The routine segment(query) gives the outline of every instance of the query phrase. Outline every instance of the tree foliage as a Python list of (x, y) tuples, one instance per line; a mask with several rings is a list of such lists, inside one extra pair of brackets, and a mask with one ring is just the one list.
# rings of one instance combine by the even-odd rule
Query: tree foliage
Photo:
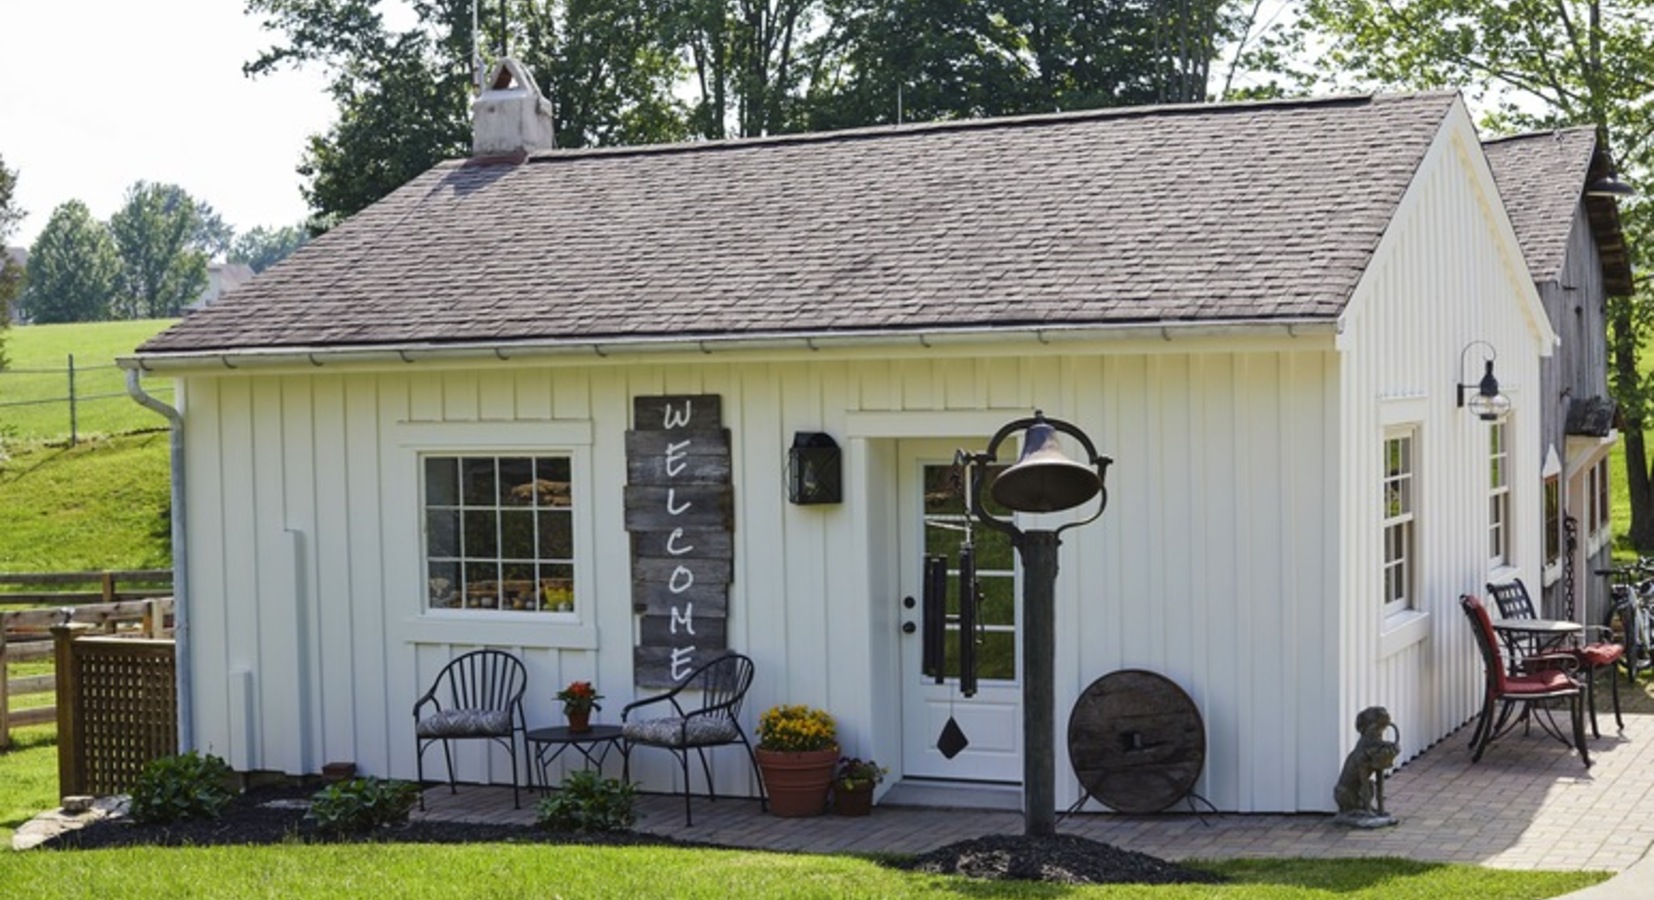
[(75, 199), (58, 206), (30, 248), (27, 280), (22, 299), (22, 308), (30, 320), (37, 323), (87, 322), (108, 319), (112, 300), (118, 289), (121, 264), (114, 240), (104, 224), (93, 218), (85, 204)]
[(23, 274), (20, 266), (14, 263), (6, 249), (6, 242), (25, 212), (16, 205), (14, 195), (18, 174), (4, 165), (4, 158), (0, 156), (0, 371), (7, 367), (7, 359), (4, 349), (6, 333), (11, 323), (13, 305), (22, 288)]
[[(1306, 19), (1332, 41), (1328, 60), (1334, 68), (1351, 70), (1383, 88), (1437, 88), (1463, 86), (1472, 100), (1491, 110), (1487, 124), (1499, 130), (1541, 129), (1565, 126), (1592, 126), (1619, 163), (1622, 177), (1636, 186), (1654, 184), (1654, 47), (1654, 0), (1416, 0), (1407, 4), (1378, 0), (1308, 0)], [(1631, 540), (1641, 553), (1654, 553), (1654, 486), (1644, 434), (1650, 420), (1654, 383), (1640, 371), (1639, 350), (1654, 326), (1648, 282), (1640, 279), (1633, 297), (1609, 299), (1610, 387), (1621, 407), (1632, 513)], [(1646, 201), (1621, 201), (1623, 223), (1634, 266), (1645, 261), (1652, 224)]]
[(272, 227), (258, 226), (235, 237), (227, 256), (227, 262), (245, 263), (257, 274), (286, 258), (309, 240), (309, 233), (301, 226)]
[(202, 245), (203, 238), (214, 240), (203, 228), (198, 203), (178, 186), (139, 181), (128, 189), (122, 208), (112, 216), (109, 226), (121, 259), (120, 290), (111, 309), (114, 318), (158, 318), (179, 316), (207, 287), (207, 251)]
[(423, 0), (410, 4), (418, 21), (402, 30), (387, 25), (381, 0), (246, 0), (248, 11), (280, 40), (245, 68), (257, 76), (291, 65), (321, 65), (329, 72), (340, 117), (326, 133), (311, 137), (301, 168), (317, 231), (369, 204), (442, 159), (463, 155), (469, 144), (469, 104), (477, 66), (472, 46), (491, 59), (506, 52), (526, 63), (554, 104), (558, 147), (630, 145), (700, 138), (746, 137), (829, 128), (1206, 98), (1218, 48), (1255, 23), (1259, 0), (770, 0), (508, 0), (480, 7), (484, 16), (473, 30), (470, 0)]

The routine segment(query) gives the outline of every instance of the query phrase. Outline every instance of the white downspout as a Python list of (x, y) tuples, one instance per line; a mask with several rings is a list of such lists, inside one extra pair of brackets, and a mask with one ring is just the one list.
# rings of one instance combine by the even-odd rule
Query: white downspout
[(170, 423), (171, 525), (171, 538), (174, 580), (174, 624), (179, 753), (193, 751), (192, 671), (188, 635), (189, 589), (185, 519), (186, 515), (184, 423), (179, 411), (145, 392), (139, 384), (140, 372), (136, 369), (127, 369), (126, 385), (128, 393), (137, 403), (164, 416)]

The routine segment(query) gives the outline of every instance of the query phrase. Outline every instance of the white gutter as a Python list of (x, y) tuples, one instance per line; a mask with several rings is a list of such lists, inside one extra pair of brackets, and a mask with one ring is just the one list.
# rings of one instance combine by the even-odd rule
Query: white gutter
[(848, 334), (844, 332), (727, 334), (699, 338), (659, 337), (473, 342), (416, 342), (387, 345), (260, 347), (213, 351), (157, 352), (116, 360), (121, 367), (131, 370), (226, 368), (397, 362), (491, 358), (506, 360), (542, 356), (584, 356), (600, 358), (617, 353), (658, 352), (710, 353), (761, 350), (821, 350), (919, 345), (926, 347), (1019, 341), (1042, 343), (1110, 340), (1187, 339), (1246, 335), (1300, 337), (1337, 334), (1338, 322), (1325, 318), (1244, 320), (1228, 322), (1144, 323), (999, 327), (988, 326), (940, 330)]
[(186, 528), (185, 453), (183, 437), (183, 420), (178, 410), (145, 392), (139, 384), (140, 372), (130, 368), (126, 374), (127, 392), (137, 403), (164, 416), (170, 424), (171, 518), (171, 538), (173, 566), (175, 663), (178, 721), (178, 748), (181, 753), (195, 749), (193, 738), (192, 674), (188, 633), (189, 601)]

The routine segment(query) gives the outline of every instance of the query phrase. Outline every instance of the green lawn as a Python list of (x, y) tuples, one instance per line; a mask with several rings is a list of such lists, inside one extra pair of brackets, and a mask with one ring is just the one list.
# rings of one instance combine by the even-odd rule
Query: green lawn
[(50, 442), (11, 448), (9, 458), (0, 461), (0, 531), (0, 572), (82, 571), (170, 567), (170, 435), (163, 431), (88, 441), (72, 447)]
[[(124, 372), (114, 366), (115, 358), (129, 355), (141, 343), (176, 320), (141, 320), (116, 322), (15, 326), (6, 333), (6, 353), (11, 364), (0, 375), (0, 439), (51, 440), (68, 437), (71, 431), (68, 362), (73, 355), (75, 372), (75, 432), (78, 436), (122, 434), (138, 430), (166, 427), (163, 417), (136, 404), (126, 393)], [(149, 379), (144, 388), (166, 402), (172, 400), (171, 380)], [(29, 400), (28, 406), (5, 405)]]
[(980, 882), (955, 877), (908, 874), (856, 857), (727, 850), (526, 845), (289, 845), (261, 848), (136, 849), (61, 853), (36, 851), (7, 862), (5, 880), (9, 893), (34, 900), (58, 897), (148, 898), (349, 897), (441, 898), (455, 897), (754, 898), (1115, 898), (1273, 900), (1397, 900), (1403, 898), (1474, 900), (1551, 897), (1594, 883), (1599, 877), (1576, 873), (1537, 873), (1419, 864), (1396, 860), (1234, 862), (1203, 864), (1236, 880), (1229, 885), (1076, 887), (1034, 883)]

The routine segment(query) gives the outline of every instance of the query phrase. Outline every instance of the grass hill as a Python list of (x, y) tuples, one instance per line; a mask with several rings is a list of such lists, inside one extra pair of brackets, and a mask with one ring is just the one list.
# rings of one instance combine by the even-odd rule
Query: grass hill
[[(87, 324), (15, 326), (6, 335), (10, 368), (0, 372), (0, 511), (0, 571), (19, 572), (170, 567), (170, 482), (169, 437), (163, 417), (136, 404), (125, 392), (125, 375), (113, 363), (171, 321), (129, 321)], [(71, 444), (68, 359), (74, 358), (74, 440)], [(171, 402), (172, 384), (159, 381), (144, 388), (164, 401)]]

